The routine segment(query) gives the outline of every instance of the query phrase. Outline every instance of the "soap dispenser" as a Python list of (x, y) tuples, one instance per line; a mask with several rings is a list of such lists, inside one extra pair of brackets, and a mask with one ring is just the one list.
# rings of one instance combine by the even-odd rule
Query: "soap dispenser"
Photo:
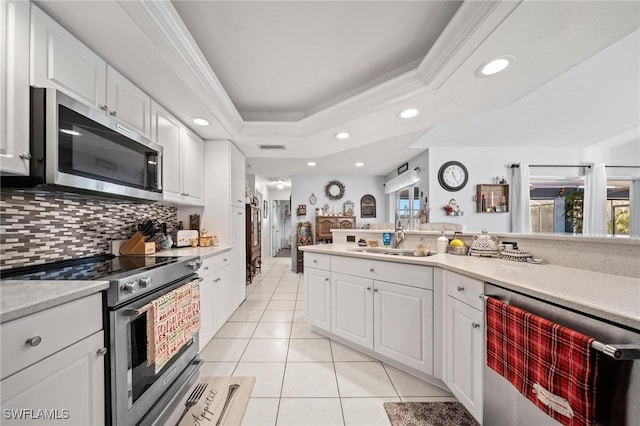
[(441, 231), (441, 236), (437, 238), (436, 243), (436, 251), (439, 253), (446, 253), (448, 244), (449, 244), (448, 238), (444, 236), (444, 231)]

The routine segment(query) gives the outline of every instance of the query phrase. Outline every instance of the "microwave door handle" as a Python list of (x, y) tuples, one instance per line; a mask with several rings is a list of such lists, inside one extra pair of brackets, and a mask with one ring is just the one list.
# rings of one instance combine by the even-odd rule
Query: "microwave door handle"
[(156, 170), (157, 178), (157, 189), (160, 191), (164, 190), (163, 189), (163, 154), (162, 152), (158, 152), (157, 157), (157, 166)]

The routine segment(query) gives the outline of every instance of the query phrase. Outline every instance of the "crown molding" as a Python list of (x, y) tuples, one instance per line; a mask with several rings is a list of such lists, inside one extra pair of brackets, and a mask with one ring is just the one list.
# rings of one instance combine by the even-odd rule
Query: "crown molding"
[(419, 65), (418, 70), (425, 84), (429, 85), (436, 89), (440, 88), (458, 68), (504, 21), (520, 4), (522, 0), (516, 1), (465, 1), (460, 7), (450, 22)]
[(272, 137), (306, 137), (339, 126), (348, 121), (391, 106), (410, 98), (427, 95), (442, 85), (475, 49), (483, 43), (486, 39), (518, 5), (521, 1), (501, 1), (465, 1), (422, 61), (415, 68), (296, 121), (244, 121), (176, 11), (169, 1), (137, 1), (147, 16), (205, 90), (201, 95), (206, 104), (213, 103), (221, 116), (216, 117), (233, 138)]
[[(206, 59), (170, 1), (138, 1), (137, 3), (158, 31), (170, 45), (172, 49), (182, 60), (191, 72), (191, 74), (205, 91), (201, 96), (206, 98), (205, 103), (209, 105), (213, 102), (217, 118), (226, 130), (232, 135), (236, 134), (242, 123), (242, 118)], [(129, 3), (124, 0), (123, 4)]]

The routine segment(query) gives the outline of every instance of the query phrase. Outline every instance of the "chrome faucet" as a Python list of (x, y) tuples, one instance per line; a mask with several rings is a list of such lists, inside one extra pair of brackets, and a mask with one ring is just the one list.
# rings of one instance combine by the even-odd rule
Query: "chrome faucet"
[(392, 247), (397, 249), (404, 240), (405, 239), (404, 228), (402, 225), (400, 220), (398, 219), (394, 235)]

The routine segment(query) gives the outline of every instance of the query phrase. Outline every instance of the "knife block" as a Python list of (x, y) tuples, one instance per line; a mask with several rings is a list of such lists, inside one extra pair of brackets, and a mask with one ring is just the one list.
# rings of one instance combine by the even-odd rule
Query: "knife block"
[(145, 242), (145, 236), (140, 232), (136, 232), (132, 237), (121, 245), (119, 251), (120, 255), (143, 254), (141, 255), (154, 254), (155, 252), (155, 242)]

